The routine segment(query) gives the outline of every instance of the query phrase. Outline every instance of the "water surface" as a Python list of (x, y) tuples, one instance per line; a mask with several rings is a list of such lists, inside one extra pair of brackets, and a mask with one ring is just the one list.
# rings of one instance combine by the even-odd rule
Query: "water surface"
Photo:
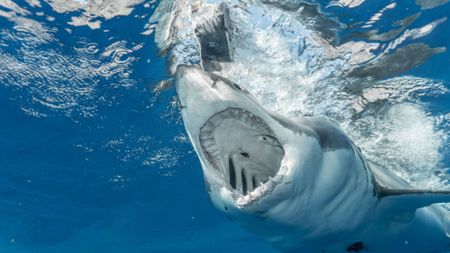
[[(195, 48), (188, 27), (172, 38), (173, 46), (166, 57), (158, 57), (159, 51), (154, 41), (157, 16), (150, 20), (157, 6), (170, 6), (159, 13), (168, 15), (184, 6), (190, 6), (190, 1), (86, 1), (32, 0), (22, 1), (0, 0), (0, 250), (4, 252), (140, 252), (276, 252), (269, 244), (238, 227), (213, 208), (207, 198), (199, 163), (185, 134), (178, 110), (170, 70), (179, 63), (194, 63), (199, 59), (195, 51), (175, 49)], [(264, 106), (290, 117), (307, 114), (325, 116), (343, 128), (370, 158), (382, 162), (415, 185), (443, 188), (448, 184), (450, 112), (449, 82), (450, 56), (447, 49), (450, 45), (448, 13), (450, 6), (446, 1), (340, 1), (319, 1), (323, 13), (306, 20), (288, 8), (260, 2), (227, 1), (239, 31), (235, 33), (236, 58), (220, 73), (250, 90)], [(188, 7), (177, 13), (188, 16)]]

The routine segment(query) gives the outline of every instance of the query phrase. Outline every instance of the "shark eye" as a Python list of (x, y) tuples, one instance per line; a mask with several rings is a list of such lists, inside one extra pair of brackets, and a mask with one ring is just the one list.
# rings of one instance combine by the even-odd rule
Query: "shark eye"
[(260, 140), (265, 143), (272, 145), (277, 146), (281, 145), (276, 138), (273, 137), (268, 135), (264, 135), (260, 137)]
[(233, 84), (233, 85), (236, 89), (241, 90), (243, 89), (238, 85), (234, 83)]

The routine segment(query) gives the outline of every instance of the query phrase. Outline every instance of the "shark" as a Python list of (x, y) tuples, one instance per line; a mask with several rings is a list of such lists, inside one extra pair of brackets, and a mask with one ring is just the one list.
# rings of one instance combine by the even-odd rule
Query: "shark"
[(176, 70), (176, 90), (179, 98), (181, 113), (185, 128), (201, 164), (205, 184), (212, 204), (232, 221), (267, 240), (282, 252), (324, 252), (328, 253), (361, 252), (393, 253), (398, 252), (421, 253), (439, 253), (450, 252), (450, 212), (439, 203), (450, 203), (450, 191), (443, 189), (415, 189), (401, 178), (384, 167), (365, 159), (362, 151), (341, 129), (325, 118), (319, 117), (305, 117), (290, 119), (263, 108), (253, 96), (238, 84), (196, 65), (179, 65)]

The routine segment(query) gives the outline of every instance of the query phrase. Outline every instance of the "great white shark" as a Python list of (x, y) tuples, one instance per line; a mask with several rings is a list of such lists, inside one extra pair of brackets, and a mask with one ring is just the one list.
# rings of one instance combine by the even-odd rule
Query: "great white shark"
[(184, 125), (202, 166), (206, 186), (211, 202), (231, 220), (250, 231), (263, 237), (283, 252), (360, 252), (395, 253), (401, 252), (416, 253), (439, 253), (450, 252), (450, 216), (448, 211), (436, 203), (450, 202), (450, 190), (413, 189), (409, 184), (386, 169), (365, 159), (360, 149), (335, 125), (324, 118), (308, 117), (289, 119), (264, 109), (252, 95), (235, 83), (195, 66), (179, 65), (176, 75), (176, 88), (180, 103)]

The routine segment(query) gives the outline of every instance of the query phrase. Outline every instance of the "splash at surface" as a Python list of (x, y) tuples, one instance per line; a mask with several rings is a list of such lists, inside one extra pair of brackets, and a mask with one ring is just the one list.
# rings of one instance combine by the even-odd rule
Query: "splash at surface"
[[(158, 25), (156, 33), (156, 42), (162, 54), (169, 54), (170, 63), (169, 68), (173, 73), (179, 64), (200, 64), (202, 60), (200, 42), (195, 29), (215, 19), (225, 4), (227, 11), (226, 30), (232, 61), (222, 61), (214, 71), (248, 89), (267, 108), (289, 117), (296, 117), (301, 115), (324, 116), (339, 125), (363, 151), (367, 158), (390, 169), (418, 187), (442, 188), (448, 185), (448, 136), (448, 107), (436, 111), (430, 99), (442, 100), (449, 99), (448, 82), (415, 76), (416, 69), (437, 55), (444, 54), (447, 48), (441, 46), (429, 46), (426, 39), (434, 30), (447, 21), (447, 16), (438, 14), (430, 23), (422, 23), (420, 17), (433, 6), (446, 3), (425, 4), (418, 0), (416, 9), (406, 11), (401, 3), (384, 1), (371, 9), (377, 11), (367, 16), (357, 14), (358, 9), (371, 4), (363, 1), (338, 1), (326, 3), (307, 3), (300, 1), (196, 1), (181, 0), (177, 1), (162, 1), (152, 18)], [(385, 16), (397, 15), (394, 22), (386, 24)], [(354, 17), (347, 17), (350, 12)]]

